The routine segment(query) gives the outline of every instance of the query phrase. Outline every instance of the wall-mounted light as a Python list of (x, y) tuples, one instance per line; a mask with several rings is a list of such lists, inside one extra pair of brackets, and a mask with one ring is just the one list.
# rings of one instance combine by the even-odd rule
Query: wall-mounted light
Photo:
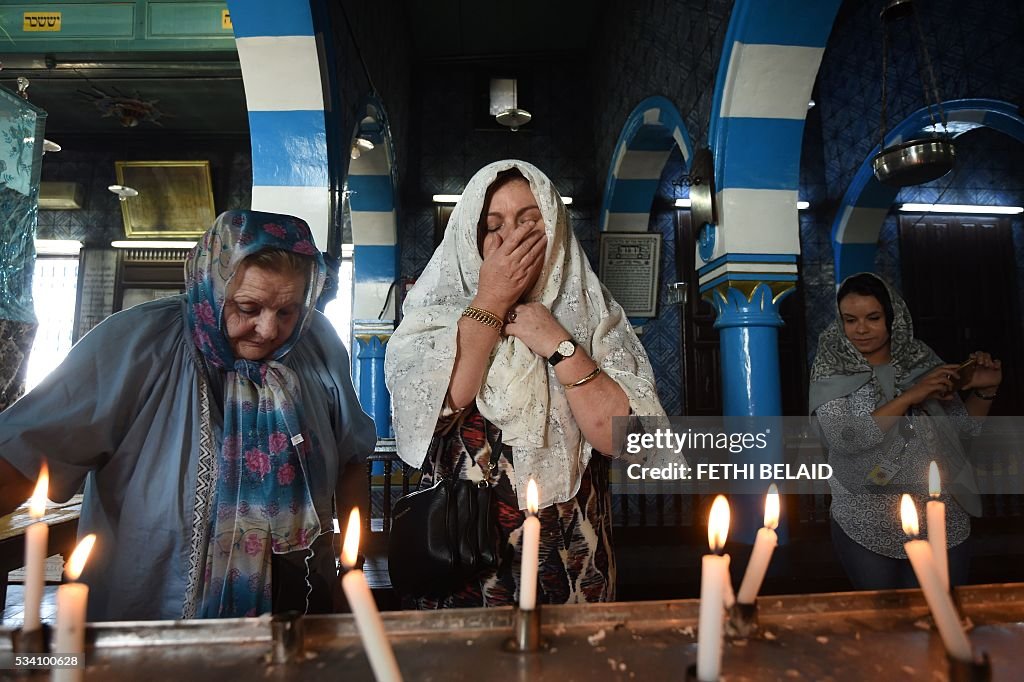
[(108, 190), (117, 195), (121, 202), (125, 201), (129, 198), (138, 196), (139, 192), (135, 189), (124, 185), (115, 184), (108, 186)]
[[(446, 194), (436, 194), (432, 196), (432, 202), (440, 204), (453, 204), (458, 202), (461, 196), (462, 195)], [(571, 205), (574, 199), (570, 196), (562, 196), (561, 199), (566, 206)]]
[(357, 160), (363, 152), (371, 151), (374, 147), (374, 143), (364, 137), (357, 137), (354, 141), (350, 153), (351, 160)]
[(997, 206), (949, 204), (904, 203), (897, 208), (900, 212), (941, 213), (976, 214), (990, 214), (1010, 215), (1024, 213), (1024, 207), (1016, 206)]
[(167, 241), (145, 240), (120, 240), (111, 242), (111, 247), (115, 248), (156, 249), (190, 249), (194, 247), (196, 243), (195, 241)]

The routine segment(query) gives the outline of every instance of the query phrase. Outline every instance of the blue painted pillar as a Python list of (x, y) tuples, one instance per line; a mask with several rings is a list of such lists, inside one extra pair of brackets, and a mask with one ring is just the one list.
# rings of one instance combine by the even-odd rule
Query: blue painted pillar
[[(768, 426), (779, 439), (769, 438), (769, 446), (758, 459), (757, 463), (767, 462), (778, 463), (783, 461), (782, 442), (783, 431), (778, 342), (778, 328), (784, 324), (778, 312), (781, 301), (795, 289), (793, 282), (727, 281), (703, 293), (712, 304), (718, 315), (714, 326), (720, 331), (723, 410), (727, 425), (730, 417), (756, 417), (758, 428)], [(729, 537), (739, 542), (752, 543), (757, 531), (763, 524), (763, 495), (736, 495), (730, 502), (732, 509), (732, 525)], [(779, 529), (780, 542), (784, 542), (787, 534), (784, 516)]]
[(384, 361), (387, 343), (393, 330), (393, 322), (376, 320), (368, 321), (357, 320), (353, 322), (354, 352), (353, 380), (362, 409), (374, 419), (378, 438), (393, 438), (394, 434), (391, 419), (391, 398), (384, 381)]

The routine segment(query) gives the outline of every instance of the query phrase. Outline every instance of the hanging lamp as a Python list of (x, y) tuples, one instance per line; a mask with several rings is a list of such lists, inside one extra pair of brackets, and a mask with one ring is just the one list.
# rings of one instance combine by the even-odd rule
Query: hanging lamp
[[(956, 154), (947, 125), (947, 118), (942, 106), (923, 33), (913, 0), (888, 0), (880, 13), (883, 34), (881, 112), (879, 153), (872, 159), (874, 176), (883, 184), (899, 187), (923, 184), (943, 176), (953, 168)], [(887, 129), (887, 70), (889, 55), (890, 30), (905, 22), (908, 18), (914, 24), (911, 40), (915, 45), (925, 103), (931, 122), (932, 137), (914, 139), (889, 146), (885, 144)]]

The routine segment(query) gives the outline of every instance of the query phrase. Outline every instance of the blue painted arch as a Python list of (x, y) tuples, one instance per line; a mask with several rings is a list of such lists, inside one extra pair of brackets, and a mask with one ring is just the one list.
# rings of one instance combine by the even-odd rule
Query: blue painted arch
[[(846, 191), (832, 227), (832, 241), (835, 264), (835, 278), (838, 283), (855, 272), (874, 270), (874, 262), (880, 230), (900, 189), (881, 184), (874, 176), (871, 161), (881, 148), (877, 145), (866, 156)], [(1000, 100), (975, 98), (946, 101), (942, 106), (947, 116), (950, 131), (954, 139), (967, 132), (982, 127), (992, 128), (1024, 143), (1024, 119), (1016, 105)], [(916, 111), (896, 125), (885, 139), (886, 146), (932, 134), (932, 119), (925, 107)]]
[(603, 194), (600, 225), (601, 231), (614, 230), (646, 231), (651, 207), (658, 188), (661, 174), (672, 150), (677, 145), (688, 168), (693, 155), (693, 146), (684, 121), (675, 105), (664, 96), (652, 96), (641, 101), (628, 116), (615, 145)]

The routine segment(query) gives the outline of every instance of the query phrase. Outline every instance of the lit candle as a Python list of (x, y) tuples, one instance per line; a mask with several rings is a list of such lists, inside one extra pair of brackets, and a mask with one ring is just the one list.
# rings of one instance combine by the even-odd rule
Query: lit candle
[(775, 531), (778, 525), (780, 512), (780, 504), (777, 486), (773, 483), (769, 488), (765, 503), (764, 526), (758, 531), (750, 558), (738, 595), (738, 601), (742, 604), (753, 604), (756, 600), (777, 542), (777, 535)]
[(722, 555), (728, 532), (730, 513), (728, 503), (724, 496), (718, 495), (713, 503), (709, 517), (708, 530), (709, 545), (713, 553), (702, 556), (701, 586), (698, 630), (697, 677), (703, 682), (714, 682), (718, 680), (721, 666), (723, 622), (724, 586), (728, 577), (729, 557)]
[(943, 588), (936, 570), (932, 551), (928, 541), (917, 539), (919, 531), (918, 514), (910, 495), (904, 494), (901, 500), (901, 513), (903, 529), (910, 538), (904, 546), (925, 597), (935, 623), (948, 654), (961, 661), (969, 662), (973, 659), (971, 645), (961, 626), (959, 618), (947, 590)]
[(929, 490), (931, 499), (926, 503), (926, 511), (928, 539), (935, 561), (935, 565), (943, 588), (948, 591), (950, 587), (949, 581), (945, 513), (945, 504), (939, 500), (941, 489), (939, 473), (936, 461), (931, 461), (929, 468)]
[(44, 575), (48, 541), (48, 525), (40, 520), (45, 514), (48, 484), (48, 469), (43, 462), (35, 490), (30, 500), (29, 515), (37, 521), (26, 530), (25, 539), (24, 628), (26, 632), (37, 629), (41, 626), (40, 611), (44, 582)]
[(519, 608), (523, 610), (533, 610), (536, 606), (536, 597), (538, 573), (539, 553), (540, 524), (538, 516), (539, 494), (535, 481), (530, 478), (527, 489), (527, 508), (528, 514), (523, 526)]
[[(58, 587), (56, 599), (57, 605), (56, 631), (53, 649), (55, 655), (84, 654), (86, 611), (89, 587), (83, 583), (75, 582), (80, 575), (96, 540), (96, 534), (89, 534), (79, 542), (68, 561), (64, 571), (67, 582)], [(84, 666), (73, 668), (54, 668), (52, 674), (52, 682), (78, 682), (83, 678)]]
[(383, 623), (370, 589), (362, 571), (354, 568), (357, 559), (360, 530), (360, 517), (358, 508), (352, 508), (344, 540), (341, 561), (342, 565), (348, 569), (342, 579), (342, 586), (352, 612), (374, 675), (378, 682), (401, 682), (402, 677), (391, 647), (386, 635)]

